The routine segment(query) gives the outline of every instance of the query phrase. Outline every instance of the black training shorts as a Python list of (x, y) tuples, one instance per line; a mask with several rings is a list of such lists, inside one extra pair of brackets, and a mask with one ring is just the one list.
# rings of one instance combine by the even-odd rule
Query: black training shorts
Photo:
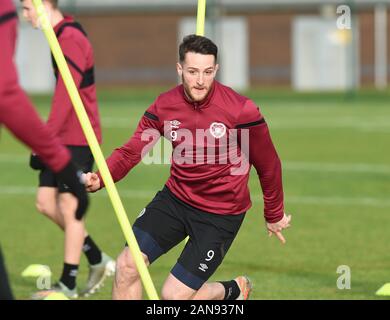
[(176, 264), (171, 271), (176, 278), (194, 290), (198, 290), (212, 275), (220, 264), (231, 245), (245, 217), (245, 213), (234, 215), (222, 215), (205, 212), (195, 208), (180, 200), (165, 186), (163, 190), (158, 192), (155, 197), (140, 214), (134, 224), (133, 229), (141, 250), (148, 258), (151, 263), (189, 236), (189, 239)]
[[(76, 167), (84, 172), (91, 172), (94, 164), (94, 159), (90, 149), (88, 146), (67, 146), (71, 153), (72, 161), (75, 163)], [(39, 178), (39, 187), (54, 187), (59, 189), (57, 190), (61, 193), (69, 192), (64, 184), (58, 182), (54, 174), (49, 168), (45, 167), (44, 169), (40, 171)]]

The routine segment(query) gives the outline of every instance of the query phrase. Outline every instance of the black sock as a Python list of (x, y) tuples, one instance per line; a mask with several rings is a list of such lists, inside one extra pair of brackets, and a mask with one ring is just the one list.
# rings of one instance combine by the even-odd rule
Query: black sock
[(85, 254), (90, 265), (94, 265), (100, 263), (102, 260), (102, 255), (101, 251), (89, 235), (84, 239), (83, 251)]
[(63, 272), (61, 277), (60, 280), (63, 284), (71, 290), (75, 288), (76, 286), (76, 279), (78, 271), (78, 265), (76, 265), (64, 263)]
[(220, 283), (224, 286), (225, 290), (225, 295), (223, 300), (234, 300), (238, 298), (240, 294), (240, 289), (236, 281), (232, 280), (230, 281), (220, 281)]

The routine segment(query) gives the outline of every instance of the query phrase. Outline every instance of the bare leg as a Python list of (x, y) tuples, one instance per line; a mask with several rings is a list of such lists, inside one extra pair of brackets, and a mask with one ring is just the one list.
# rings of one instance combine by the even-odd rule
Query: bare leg
[(63, 216), (60, 211), (58, 204), (58, 189), (53, 187), (39, 187), (37, 192), (36, 205), (38, 211), (46, 216), (59, 226), (64, 231), (65, 224)]
[[(128, 247), (126, 247), (119, 256), (117, 260), (116, 267), (115, 279), (113, 285), (112, 299), (116, 300), (138, 300), (142, 299), (142, 285), (140, 277), (136, 267), (135, 262)], [(143, 254), (143, 257), (147, 267), (149, 264), (147, 256)]]
[(224, 287), (221, 283), (215, 282), (206, 283), (197, 291), (189, 287), (183, 283), (171, 274), (170, 274), (164, 284), (162, 292), (162, 298), (165, 300), (223, 300), (225, 293)]
[(189, 287), (183, 283), (170, 273), (163, 286), (162, 293), (162, 299), (165, 300), (192, 300), (194, 296), (195, 296), (197, 291)]
[(64, 259), (65, 263), (79, 265), (83, 246), (85, 233), (84, 222), (83, 220), (80, 221), (75, 218), (75, 213), (77, 206), (77, 200), (72, 194), (68, 193), (61, 193), (59, 196), (59, 207), (64, 219), (65, 225), (65, 250)]
[(209, 282), (211, 283), (206, 283), (198, 290), (193, 298), (193, 300), (223, 300), (225, 295), (225, 289), (223, 285), (221, 283), (217, 282)]

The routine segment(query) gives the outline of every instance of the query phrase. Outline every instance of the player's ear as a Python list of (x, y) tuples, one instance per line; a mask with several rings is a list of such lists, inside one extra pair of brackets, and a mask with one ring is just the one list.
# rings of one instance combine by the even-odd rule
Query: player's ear
[(182, 77), (183, 72), (183, 68), (181, 64), (179, 63), (177, 63), (176, 66), (178, 75), (180, 76), (178, 77)]

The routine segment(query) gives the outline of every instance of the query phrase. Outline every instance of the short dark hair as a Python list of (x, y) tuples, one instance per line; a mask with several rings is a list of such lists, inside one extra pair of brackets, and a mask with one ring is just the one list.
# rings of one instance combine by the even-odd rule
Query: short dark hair
[(218, 47), (209, 39), (205, 37), (192, 34), (184, 37), (182, 42), (179, 47), (179, 56), (180, 62), (184, 62), (186, 53), (190, 52), (197, 53), (205, 55), (213, 55), (215, 58), (215, 62), (217, 62), (218, 52)]
[[(55, 10), (58, 6), (58, 1), (60, 0), (43, 0), (49, 2), (52, 4), (53, 8), (55, 8)], [(20, 0), (20, 2), (22, 2), (25, 0)]]

